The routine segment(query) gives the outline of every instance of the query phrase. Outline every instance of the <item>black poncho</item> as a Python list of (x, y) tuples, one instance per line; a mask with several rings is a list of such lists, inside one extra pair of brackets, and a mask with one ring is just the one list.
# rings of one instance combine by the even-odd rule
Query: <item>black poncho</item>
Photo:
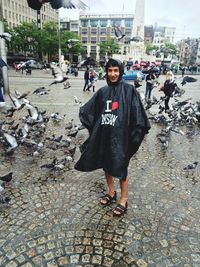
[(150, 125), (139, 95), (133, 85), (121, 81), (115, 86), (106, 86), (98, 90), (95, 94), (84, 106), (80, 108), (80, 119), (82, 123), (89, 131), (89, 137), (81, 147), (81, 156), (79, 160), (75, 165), (75, 169), (86, 172), (101, 168), (106, 172), (114, 177), (122, 179), (127, 176), (127, 170), (130, 158), (138, 149), (144, 137), (148, 132)]

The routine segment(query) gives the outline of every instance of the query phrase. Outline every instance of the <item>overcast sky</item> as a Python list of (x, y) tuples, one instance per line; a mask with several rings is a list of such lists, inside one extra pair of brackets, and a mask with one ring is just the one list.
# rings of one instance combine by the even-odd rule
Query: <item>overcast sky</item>
[[(186, 38), (187, 37), (196, 38), (200, 37), (200, 0), (145, 0), (145, 25), (153, 25), (157, 22), (159, 26), (172, 26), (176, 27), (176, 39)], [(110, 12), (113, 13), (121, 12), (131, 13), (135, 14), (135, 6), (136, 0), (81, 0), (90, 7), (85, 12), (106, 13)], [(60, 13), (61, 17), (70, 17), (73, 19), (78, 19), (79, 14), (79, 10), (60, 9)]]

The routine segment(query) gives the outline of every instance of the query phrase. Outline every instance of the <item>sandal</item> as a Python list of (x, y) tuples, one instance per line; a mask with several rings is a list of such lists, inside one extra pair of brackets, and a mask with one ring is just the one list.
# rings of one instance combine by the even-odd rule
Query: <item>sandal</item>
[[(114, 201), (116, 201), (117, 195), (116, 191), (114, 191), (114, 196), (112, 197), (108, 194), (107, 194), (101, 198), (100, 203), (100, 204), (105, 206), (109, 205)], [(106, 202), (105, 203), (101, 202), (102, 200)]]
[(117, 205), (113, 210), (113, 216), (118, 216), (119, 217), (123, 215), (127, 210), (128, 206), (128, 203), (126, 202), (125, 206), (124, 206), (120, 204)]

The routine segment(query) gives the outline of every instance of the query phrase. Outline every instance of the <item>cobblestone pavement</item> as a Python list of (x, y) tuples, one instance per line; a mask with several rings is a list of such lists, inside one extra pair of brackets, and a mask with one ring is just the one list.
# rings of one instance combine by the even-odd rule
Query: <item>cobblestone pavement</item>
[[(130, 266), (145, 267), (200, 267), (200, 201), (199, 196), (200, 186), (200, 167), (190, 171), (183, 170), (189, 163), (200, 160), (200, 134), (198, 126), (192, 136), (172, 133), (168, 149), (162, 149), (156, 137), (162, 127), (152, 122), (152, 129), (145, 139), (138, 153), (132, 158), (129, 169), (129, 206), (127, 214), (120, 218), (113, 217), (111, 209), (115, 206), (103, 207), (99, 204), (99, 199), (106, 191), (104, 176), (101, 170), (89, 173), (81, 173), (72, 169), (63, 171), (50, 172), (39, 167), (58, 154), (63, 155), (64, 151), (46, 150), (41, 157), (35, 159), (22, 148), (17, 149), (12, 156), (4, 156), (2, 148), (0, 157), (1, 165), (0, 175), (13, 170), (14, 180), (11, 186), (6, 189), (6, 194), (11, 196), (10, 205), (0, 205), (0, 267), (15, 267), (19, 266), (28, 267), (85, 266), (126, 267)], [(55, 112), (66, 115), (64, 121), (55, 124), (50, 121), (46, 134), (65, 135), (65, 123), (73, 118), (75, 123), (78, 123), (78, 115), (79, 105), (74, 102), (75, 95), (84, 103), (93, 93), (82, 93), (83, 81), (81, 77), (70, 79), (72, 87), (66, 90), (60, 85), (50, 87), (49, 95), (40, 96), (30, 93), (39, 86), (47, 86), (52, 80), (49, 74), (36, 72), (30, 77), (15, 74), (10, 71), (10, 84), (11, 90), (17, 89), (21, 92), (30, 91), (28, 99), (41, 110), (46, 109), (48, 114)], [(200, 99), (200, 77), (197, 83), (185, 85), (186, 92), (182, 99), (192, 98), (194, 102)], [(25, 111), (22, 110), (15, 115), (15, 119), (20, 119)], [(103, 85), (105, 81), (98, 81), (97, 88)], [(82, 138), (85, 134), (84, 130), (77, 138)], [(183, 125), (182, 130), (187, 133), (188, 129)], [(158, 90), (154, 89), (154, 94), (159, 96)], [(4, 114), (0, 113), (0, 119), (4, 118)], [(119, 188), (116, 180), (117, 192)], [(144, 90), (144, 85), (140, 91)]]

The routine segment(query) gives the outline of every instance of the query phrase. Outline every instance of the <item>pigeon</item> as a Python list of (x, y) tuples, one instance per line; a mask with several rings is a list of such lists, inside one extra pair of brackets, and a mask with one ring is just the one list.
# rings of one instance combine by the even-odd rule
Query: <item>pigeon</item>
[(69, 39), (66, 43), (66, 44), (68, 48), (72, 48), (75, 43), (80, 42), (78, 39)]
[(196, 82), (198, 80), (190, 76), (185, 76), (182, 81), (181, 84), (182, 86), (186, 84), (188, 81), (188, 83), (192, 82)]
[(137, 36), (133, 37), (127, 41), (129, 42), (133, 41), (134, 42), (143, 42), (144, 41), (140, 36)]
[(95, 59), (91, 57), (88, 57), (86, 58), (80, 62), (78, 63), (77, 67), (79, 68), (83, 66), (89, 66), (87, 65), (91, 66), (95, 66), (97, 63)]
[(10, 98), (14, 105), (14, 107), (17, 111), (18, 110), (22, 109), (25, 105), (25, 103), (23, 103), (19, 100), (22, 100), (17, 98), (19, 97), (14, 96), (13, 94), (9, 93)]
[(16, 95), (18, 99), (22, 99), (26, 97), (29, 93), (29, 92), (21, 94), (18, 90), (15, 90), (15, 95)]
[(4, 191), (4, 187), (0, 185), (0, 195), (1, 193), (2, 192)]
[(45, 89), (47, 88), (43, 87), (40, 87), (36, 89), (33, 91), (33, 94), (40, 95), (48, 94), (47, 90), (48, 91), (50, 91)]
[(14, 173), (10, 172), (9, 173), (2, 176), (0, 176), (0, 180), (4, 182), (10, 182), (12, 179), (12, 174)]
[(65, 115), (60, 115), (57, 111), (56, 113), (52, 113), (50, 116), (52, 120), (57, 122), (60, 121), (64, 120), (64, 117), (67, 115), (63, 114)]
[(7, 148), (6, 152), (7, 154), (11, 154), (18, 146), (17, 140), (16, 140), (15, 136), (9, 134), (4, 132), (3, 134), (4, 140), (6, 144)]
[(65, 125), (65, 129), (72, 129), (73, 125), (73, 119)]
[(5, 197), (0, 197), (0, 203), (3, 204), (8, 204), (11, 200), (11, 198), (7, 196)]
[(73, 130), (73, 128), (71, 131), (67, 133), (67, 136), (74, 137), (76, 137), (77, 133), (78, 135), (78, 130), (76, 129)]
[(6, 41), (10, 42), (11, 40), (12, 35), (10, 33), (6, 32), (5, 32), (1, 34), (0, 37), (1, 38), (5, 40)]
[(44, 164), (39, 167), (42, 168), (46, 168), (51, 170), (55, 168), (55, 164), (57, 163), (57, 158), (54, 158), (52, 162), (50, 163)]
[(196, 168), (198, 164), (198, 162), (196, 161), (183, 168), (185, 170), (191, 170)]
[(36, 119), (37, 121), (39, 116), (38, 109), (38, 108), (33, 106), (29, 103), (24, 104), (26, 105), (27, 109), (28, 109), (29, 115), (32, 119), (36, 121)]
[(82, 104), (82, 102), (76, 97), (78, 96), (74, 96), (74, 100), (76, 104)]
[(48, 1), (53, 9), (58, 9), (62, 7), (69, 9), (76, 9), (76, 8), (84, 10), (88, 6), (85, 3), (80, 0), (27, 0), (29, 7), (35, 10), (40, 10), (43, 4), (48, 3)]
[(53, 75), (55, 79), (54, 82), (52, 82), (49, 86), (53, 85), (54, 84), (61, 83), (65, 82), (68, 78), (69, 77), (63, 76), (63, 74), (60, 68), (57, 66), (53, 64), (50, 65), (52, 70), (52, 75)]
[(114, 27), (114, 31), (116, 39), (119, 41), (125, 37), (125, 34), (123, 34), (119, 27), (115, 26)]

